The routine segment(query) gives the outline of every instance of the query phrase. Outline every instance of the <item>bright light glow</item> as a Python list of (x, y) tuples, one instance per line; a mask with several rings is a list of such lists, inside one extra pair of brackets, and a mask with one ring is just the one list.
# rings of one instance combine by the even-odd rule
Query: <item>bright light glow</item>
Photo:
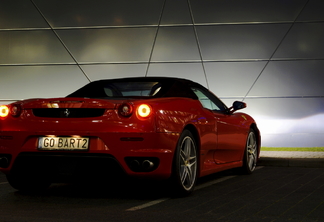
[(47, 106), (49, 108), (59, 108), (59, 104), (57, 103), (48, 103)]
[(297, 119), (279, 118), (269, 116), (253, 115), (257, 123), (261, 133), (262, 146), (277, 147), (322, 147), (324, 143), (324, 124), (323, 126), (324, 118), (324, 114), (316, 114), (318, 115), (309, 116)]
[(83, 138), (79, 135), (73, 135), (70, 137), (77, 138)]
[(1, 106), (0, 107), (0, 117), (7, 117), (9, 113), (9, 108), (7, 106), (3, 105)]
[(149, 116), (151, 112), (151, 108), (150, 106), (146, 104), (143, 104), (139, 106), (137, 112), (139, 116), (144, 118)]

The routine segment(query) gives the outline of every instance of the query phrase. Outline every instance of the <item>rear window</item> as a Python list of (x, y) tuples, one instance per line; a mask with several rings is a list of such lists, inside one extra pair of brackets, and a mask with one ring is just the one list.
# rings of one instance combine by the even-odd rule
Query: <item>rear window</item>
[(155, 96), (160, 92), (162, 88), (162, 84), (156, 81), (150, 81), (126, 82), (118, 81), (114, 82), (110, 81), (100, 81), (96, 82), (92, 82), (66, 97), (75, 97), (96, 98), (100, 98), (107, 99), (125, 97), (151, 97)]
[(116, 83), (111, 83), (104, 85), (104, 91), (107, 97), (118, 97), (149, 96), (153, 96), (157, 94), (160, 90), (162, 85), (158, 82), (114, 82)]

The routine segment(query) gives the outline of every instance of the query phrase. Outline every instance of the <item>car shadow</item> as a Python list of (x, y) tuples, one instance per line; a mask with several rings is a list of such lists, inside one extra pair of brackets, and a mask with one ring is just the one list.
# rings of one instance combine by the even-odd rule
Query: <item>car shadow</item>
[[(172, 194), (172, 189), (168, 180), (160, 181), (156, 180), (134, 179), (132, 178), (123, 177), (119, 178), (114, 178), (103, 180), (104, 179), (97, 180), (93, 178), (86, 178), (67, 183), (54, 183), (47, 189), (43, 191), (30, 193), (30, 192), (15, 191), (15, 195), (22, 197), (24, 196), (33, 197), (57, 197), (72, 198), (113, 199), (125, 199), (148, 200), (152, 200), (162, 198), (176, 198), (176, 195)], [(240, 174), (238, 170), (234, 169), (231, 169), (199, 178), (197, 181), (197, 186), (202, 185), (226, 176), (235, 176)]]

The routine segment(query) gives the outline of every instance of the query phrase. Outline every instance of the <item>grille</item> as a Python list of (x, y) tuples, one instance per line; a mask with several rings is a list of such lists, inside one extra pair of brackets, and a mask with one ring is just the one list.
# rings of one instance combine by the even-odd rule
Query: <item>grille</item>
[(38, 109), (33, 109), (33, 112), (34, 116), (39, 117), (58, 118), (81, 118), (94, 117), (98, 117), (103, 115), (105, 111), (105, 109), (97, 108), (98, 109), (84, 108), (36, 108)]

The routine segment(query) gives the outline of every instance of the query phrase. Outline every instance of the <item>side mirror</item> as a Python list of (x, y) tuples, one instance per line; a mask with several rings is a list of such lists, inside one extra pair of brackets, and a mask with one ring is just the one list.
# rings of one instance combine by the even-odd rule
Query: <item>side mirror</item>
[(232, 107), (229, 108), (229, 112), (232, 113), (233, 113), (238, 110), (243, 109), (247, 107), (246, 103), (239, 101), (235, 101), (232, 106)]

